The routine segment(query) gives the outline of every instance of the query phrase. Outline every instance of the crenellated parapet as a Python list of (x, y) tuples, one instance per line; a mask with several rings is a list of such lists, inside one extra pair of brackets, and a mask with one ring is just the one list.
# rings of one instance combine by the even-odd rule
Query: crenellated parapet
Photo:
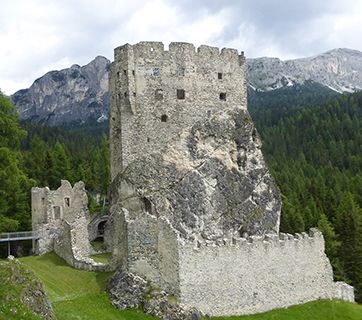
[(222, 315), (250, 314), (307, 302), (319, 299), (330, 299), (334, 298), (354, 301), (353, 287), (343, 283), (333, 281), (333, 273), (331, 265), (324, 251), (324, 241), (322, 233), (316, 229), (311, 229), (309, 233), (285, 234), (268, 234), (264, 236), (236, 237), (227, 237), (221, 240), (213, 241), (196, 241), (192, 244), (179, 245), (180, 259), (179, 263), (181, 302), (192, 306), (213, 316)]
[[(286, 233), (272, 234), (266, 234), (262, 236), (241, 236), (235, 235), (215, 240), (202, 240), (198, 239), (193, 242), (192, 246), (194, 250), (201, 250), (206, 247), (233, 247), (243, 249), (249, 249), (262, 247), (266, 249), (269, 247), (277, 247), (282, 248), (288, 246), (318, 245), (322, 245), (321, 249), (324, 249), (324, 242), (322, 233), (317, 229), (313, 228), (307, 233), (305, 232), (293, 234)], [(190, 246), (190, 243), (183, 243), (184, 246)]]

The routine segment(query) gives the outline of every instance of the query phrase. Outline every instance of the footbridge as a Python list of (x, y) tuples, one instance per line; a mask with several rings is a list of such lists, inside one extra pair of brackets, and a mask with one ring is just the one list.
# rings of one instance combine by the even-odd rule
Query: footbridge
[(35, 240), (40, 238), (41, 236), (39, 232), (33, 231), (19, 231), (21, 232), (16, 232), (0, 233), (0, 243), (5, 242), (7, 242), (8, 246), (8, 255), (10, 255), (11, 247), (11, 242), (15, 241), (28, 240)]

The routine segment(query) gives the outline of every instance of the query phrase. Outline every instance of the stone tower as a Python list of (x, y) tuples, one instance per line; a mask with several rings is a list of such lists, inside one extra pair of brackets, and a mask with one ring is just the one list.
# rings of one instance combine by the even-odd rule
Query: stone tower
[(263, 159), (260, 140), (247, 110), (245, 71), (245, 57), (234, 49), (220, 49), (203, 45), (196, 50), (192, 44), (182, 43), (171, 43), (167, 51), (160, 42), (142, 42), (132, 46), (128, 44), (115, 49), (115, 60), (111, 65), (110, 76), (111, 120), (110, 131), (112, 184), (113, 254), (114, 260), (126, 270), (145, 277), (155, 285), (180, 297), (180, 245), (209, 242), (214, 243), (230, 237), (244, 235), (263, 235), (267, 233), (278, 233), (281, 202), (279, 194)]
[(183, 130), (191, 127), (198, 121), (204, 121), (208, 119), (216, 112), (231, 107), (238, 108), (246, 110), (246, 93), (244, 65), (245, 61), (243, 54), (239, 55), (236, 49), (222, 49), (206, 46), (199, 47), (196, 53), (193, 44), (183, 43), (170, 43), (168, 52), (164, 50), (164, 45), (160, 42), (142, 42), (132, 46), (128, 44), (115, 49), (115, 60), (112, 65), (110, 75), (110, 85), (112, 112), (111, 123), (111, 131), (112, 173), (113, 177), (131, 162), (136, 159), (142, 157), (147, 153), (160, 152)]

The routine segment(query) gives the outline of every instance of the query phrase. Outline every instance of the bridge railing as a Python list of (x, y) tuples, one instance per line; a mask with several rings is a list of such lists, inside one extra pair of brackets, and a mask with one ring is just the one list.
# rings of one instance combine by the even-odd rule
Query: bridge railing
[(39, 233), (35, 231), (20, 231), (22, 232), (17, 232), (1, 233), (0, 236), (0, 241), (12, 241), (24, 239), (35, 239), (39, 237)]

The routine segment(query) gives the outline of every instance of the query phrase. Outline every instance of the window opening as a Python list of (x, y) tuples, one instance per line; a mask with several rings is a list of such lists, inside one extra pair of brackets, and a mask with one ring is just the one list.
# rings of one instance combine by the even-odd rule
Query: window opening
[(151, 214), (152, 212), (152, 204), (150, 200), (144, 197), (143, 200), (144, 205), (145, 207), (145, 211)]
[(124, 97), (126, 97), (127, 99), (128, 93), (126, 92), (124, 92)]
[(136, 97), (136, 92), (133, 92), (133, 96)]
[(226, 101), (226, 93), (220, 93), (219, 97), (221, 99), (219, 100)]
[(163, 99), (163, 90), (161, 89), (156, 89), (155, 92), (155, 99), (159, 101)]
[(185, 99), (185, 90), (181, 89), (177, 89), (177, 99), (181, 100)]
[(69, 207), (70, 205), (70, 198), (69, 197), (65, 197), (64, 200), (66, 206)]
[(161, 116), (161, 122), (167, 122), (167, 118), (168, 118), (166, 114), (165, 114)]
[(132, 70), (132, 74), (134, 77), (135, 74), (135, 70)]
[(218, 75), (218, 79), (222, 79), (223, 76), (222, 73), (219, 72)]
[(127, 75), (127, 70), (124, 69), (123, 71), (124, 75)]

